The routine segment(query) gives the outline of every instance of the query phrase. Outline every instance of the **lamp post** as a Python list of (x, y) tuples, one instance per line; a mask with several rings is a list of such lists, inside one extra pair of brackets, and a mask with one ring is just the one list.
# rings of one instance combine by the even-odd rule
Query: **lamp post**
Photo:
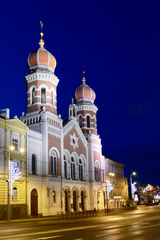
[(14, 150), (14, 146), (11, 146), (10, 149), (8, 161), (8, 181), (7, 179), (8, 185), (8, 196), (7, 211), (7, 222), (10, 222), (10, 160), (11, 150), (12, 152)]
[(134, 198), (132, 196), (132, 175), (136, 175), (136, 172), (132, 172), (130, 176), (130, 180), (131, 190), (131, 196), (132, 206), (136, 205), (134, 204), (135, 202), (134, 203)]
[[(12, 183), (10, 182), (12, 181), (11, 178), (11, 171), (10, 173), (11, 169), (10, 162), (11, 151), (13, 151), (15, 149), (13, 145), (12, 147), (11, 145), (9, 154), (8, 159), (8, 180), (6, 180), (8, 183), (8, 194), (7, 209), (7, 222), (10, 222), (10, 187)], [(24, 152), (24, 149), (19, 149), (19, 152), (22, 153)], [(16, 180), (15, 178), (14, 182)], [(19, 179), (19, 176), (18, 177)]]

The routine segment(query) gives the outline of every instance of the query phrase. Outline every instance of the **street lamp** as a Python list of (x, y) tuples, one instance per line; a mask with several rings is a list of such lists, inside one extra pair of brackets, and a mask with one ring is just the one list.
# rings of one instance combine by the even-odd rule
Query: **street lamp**
[(137, 172), (132, 172), (130, 176), (130, 180), (131, 190), (131, 196), (132, 206), (134, 206), (134, 198), (132, 196), (132, 176), (137, 174), (135, 173)]
[(7, 211), (7, 222), (10, 222), (10, 159), (11, 151), (15, 150), (14, 149), (14, 146), (11, 146), (10, 149), (8, 160), (8, 181), (7, 179), (8, 185), (8, 196)]
[[(10, 150), (8, 158), (8, 180), (6, 180), (8, 183), (8, 196), (7, 211), (7, 222), (10, 222), (10, 182), (11, 184), (10, 173), (11, 169), (10, 164), (10, 160), (11, 152), (14, 151), (15, 147), (14, 149), (14, 146), (10, 146), (9, 150), (10, 148)], [(19, 152), (22, 153), (24, 152), (24, 149), (20, 148), (22, 149), (19, 149)]]

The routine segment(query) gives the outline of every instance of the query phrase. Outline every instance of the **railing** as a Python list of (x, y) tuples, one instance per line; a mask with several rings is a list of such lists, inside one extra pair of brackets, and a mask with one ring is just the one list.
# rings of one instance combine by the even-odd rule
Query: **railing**
[(77, 211), (71, 212), (57, 212), (57, 219), (75, 218), (91, 217), (95, 216), (95, 217), (99, 215), (104, 215), (117, 213), (124, 212), (131, 210), (135, 210), (137, 208), (135, 207), (128, 207), (124, 208), (115, 208), (111, 209), (93, 210)]
[(67, 212), (63, 213), (65, 212), (57, 212), (57, 219), (62, 218), (75, 218), (86, 217), (97, 216), (97, 211), (95, 210), (84, 210), (86, 211), (81, 211)]

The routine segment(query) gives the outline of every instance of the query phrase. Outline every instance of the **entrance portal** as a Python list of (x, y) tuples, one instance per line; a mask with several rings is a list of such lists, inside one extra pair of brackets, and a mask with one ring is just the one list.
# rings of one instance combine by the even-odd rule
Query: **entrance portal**
[(33, 189), (31, 192), (31, 216), (34, 217), (38, 217), (38, 194), (36, 189)]

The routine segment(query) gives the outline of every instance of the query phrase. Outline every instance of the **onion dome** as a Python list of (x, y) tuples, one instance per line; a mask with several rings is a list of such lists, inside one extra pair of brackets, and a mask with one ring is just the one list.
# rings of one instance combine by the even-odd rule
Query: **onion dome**
[[(41, 38), (39, 42), (40, 48), (35, 51), (29, 54), (28, 59), (28, 68), (29, 72), (33, 72), (38, 70), (42, 71), (46, 71), (49, 72), (54, 73), (54, 72), (56, 65), (56, 60), (53, 55), (49, 52), (43, 47), (44, 45), (44, 40), (42, 38), (44, 34), (42, 33), (42, 29), (40, 34)], [(42, 26), (41, 24), (41, 30), (42, 28), (43, 24)]]
[(86, 80), (84, 76), (83, 75), (82, 81), (82, 85), (79, 86), (76, 90), (74, 94), (74, 99), (75, 103), (93, 104), (96, 97), (95, 93), (88, 85), (87, 86), (85, 82)]

